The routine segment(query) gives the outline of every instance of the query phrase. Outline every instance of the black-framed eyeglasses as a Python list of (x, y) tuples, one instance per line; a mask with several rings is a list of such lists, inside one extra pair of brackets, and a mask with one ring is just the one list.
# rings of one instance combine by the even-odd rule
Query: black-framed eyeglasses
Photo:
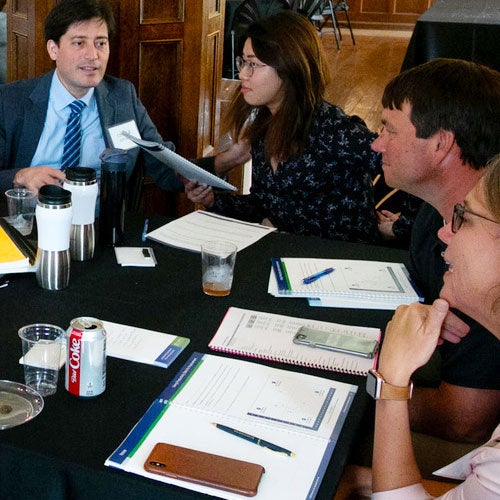
[(269, 65), (263, 64), (262, 64), (250, 61), (246, 61), (242, 58), (239, 55), (235, 60), (238, 72), (241, 72), (245, 67), (248, 68), (250, 78), (253, 74), (255, 69), (256, 69), (267, 66)]
[(495, 221), (468, 209), (462, 204), (456, 204), (454, 207), (452, 223), (452, 232), (455, 233), (460, 229), (464, 220), (464, 214), (466, 213), (483, 219), (497, 224), (500, 222)]

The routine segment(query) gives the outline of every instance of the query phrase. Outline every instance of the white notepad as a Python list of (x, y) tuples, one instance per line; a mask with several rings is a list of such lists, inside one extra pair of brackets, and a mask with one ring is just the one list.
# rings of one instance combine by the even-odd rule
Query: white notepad
[(359, 375), (366, 375), (368, 370), (376, 367), (377, 355), (372, 359), (295, 344), (292, 339), (302, 325), (329, 332), (366, 339), (380, 341), (381, 331), (377, 328), (352, 326), (261, 312), (231, 307), (227, 312), (216, 333), (209, 343), (209, 347), (214, 350), (234, 354), (264, 359), (291, 364)]
[[(404, 264), (400, 263), (375, 261), (335, 259), (303, 258), (274, 258), (272, 261), (268, 292), (277, 297), (304, 297), (309, 299), (310, 305), (329, 307), (341, 307), (391, 309), (396, 309), (398, 305), (411, 303), (424, 300), (415, 287)], [(308, 284), (303, 284), (303, 279), (329, 268), (335, 270)]]

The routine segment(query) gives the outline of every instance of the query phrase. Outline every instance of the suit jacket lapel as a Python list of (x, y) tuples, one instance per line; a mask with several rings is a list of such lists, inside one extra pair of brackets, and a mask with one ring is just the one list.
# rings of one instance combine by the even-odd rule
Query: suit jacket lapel
[(95, 95), (104, 139), (106, 147), (112, 147), (111, 139), (109, 135), (108, 128), (114, 124), (116, 120), (116, 109), (115, 102), (109, 98), (109, 90), (107, 84), (104, 79), (103, 79), (99, 85), (95, 89)]
[(50, 87), (52, 79), (53, 71), (42, 75), (29, 97), (33, 106), (24, 109), (24, 116), (23, 129), (20, 138), (20, 142), (18, 147), (16, 163), (17, 167), (24, 167), (29, 166), (37, 148), (40, 137), (42, 133), (46, 117), (47, 111)]

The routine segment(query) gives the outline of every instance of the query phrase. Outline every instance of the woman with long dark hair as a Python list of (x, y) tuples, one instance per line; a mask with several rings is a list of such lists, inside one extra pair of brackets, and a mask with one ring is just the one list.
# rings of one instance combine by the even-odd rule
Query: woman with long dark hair
[(234, 218), (271, 225), (282, 231), (351, 241), (376, 242), (379, 238), (373, 196), (372, 177), (378, 166), (378, 156), (369, 148), (376, 135), (368, 130), (361, 118), (347, 116), (341, 109), (324, 101), (324, 95), (329, 76), (325, 58), (317, 32), (307, 18), (297, 13), (285, 10), (251, 24), (242, 38), (243, 44), (237, 63), (241, 85), (237, 90), (229, 110), (228, 128), (240, 144), (246, 144), (251, 148), (252, 168), (252, 181), (249, 195), (235, 195), (216, 192), (192, 182), (186, 184), (187, 196), (194, 202), (203, 204), (209, 210)]

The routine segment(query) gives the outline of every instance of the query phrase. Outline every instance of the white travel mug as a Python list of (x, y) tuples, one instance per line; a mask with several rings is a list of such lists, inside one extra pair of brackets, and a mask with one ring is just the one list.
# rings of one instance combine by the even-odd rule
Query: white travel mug
[(45, 185), (40, 188), (38, 202), (35, 213), (37, 222), (38, 235), (37, 269), (36, 274), (38, 283), (42, 288), (50, 290), (59, 290), (68, 286), (70, 273), (70, 235), (72, 219), (72, 213), (71, 192), (55, 185)]

